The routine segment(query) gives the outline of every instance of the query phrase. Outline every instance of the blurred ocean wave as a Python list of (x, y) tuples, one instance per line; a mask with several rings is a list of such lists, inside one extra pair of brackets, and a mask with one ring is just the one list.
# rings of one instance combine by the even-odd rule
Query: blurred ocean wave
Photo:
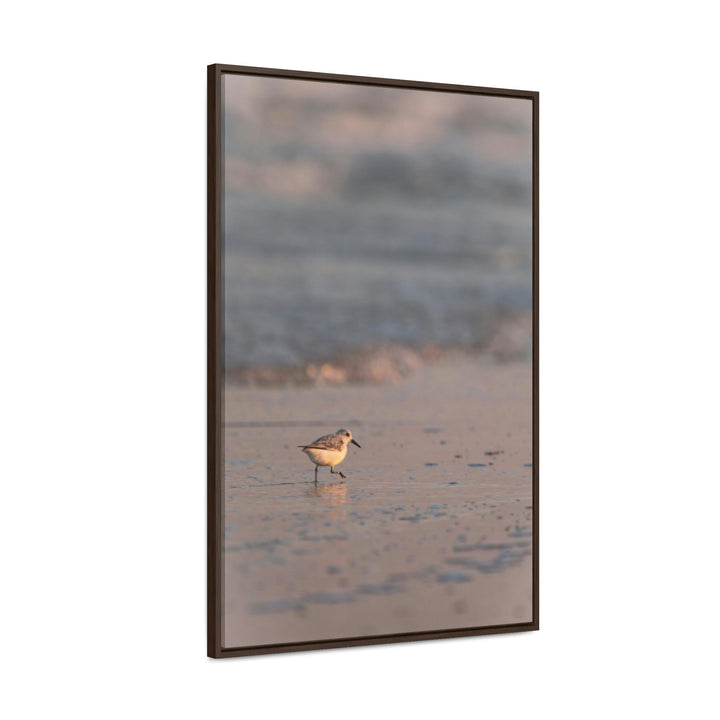
[[(379, 373), (386, 376), (400, 375), (431, 348), (469, 349), (488, 348), (509, 319), (528, 316), (531, 306), (531, 182), (529, 105), (527, 101), (252, 78), (238, 76), (225, 90), (223, 336), (225, 369), (239, 378), (282, 377), (318, 381), (325, 367), (326, 376), (351, 381), (372, 381), (371, 364), (396, 368)], [(365, 371), (349, 359), (365, 358)]]

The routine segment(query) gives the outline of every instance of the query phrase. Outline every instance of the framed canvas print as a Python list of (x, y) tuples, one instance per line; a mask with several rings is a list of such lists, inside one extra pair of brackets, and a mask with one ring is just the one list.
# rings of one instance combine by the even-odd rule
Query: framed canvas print
[(538, 629), (538, 96), (537, 92), (212, 64), (208, 69), (208, 652), (211, 658)]

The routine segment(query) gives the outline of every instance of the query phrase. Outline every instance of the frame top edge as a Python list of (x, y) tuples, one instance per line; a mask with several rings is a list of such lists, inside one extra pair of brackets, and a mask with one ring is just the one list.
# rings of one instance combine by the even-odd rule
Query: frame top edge
[(498, 95), (536, 100), (540, 97), (538, 91), (498, 88), (457, 84), (409, 80), (393, 78), (383, 78), (367, 76), (357, 76), (341, 74), (248, 66), (244, 66), (216, 63), (207, 66), (209, 72), (213, 72), (216, 78), (220, 78), (222, 74), (249, 75), (343, 83), (372, 85), (402, 88), (451, 92)]

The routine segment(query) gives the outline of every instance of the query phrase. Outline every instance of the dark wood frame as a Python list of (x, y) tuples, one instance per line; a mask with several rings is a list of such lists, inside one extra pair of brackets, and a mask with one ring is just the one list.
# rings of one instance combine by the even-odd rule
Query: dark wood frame
[[(216, 64), (207, 68), (207, 235), (208, 249), (207, 272), (207, 586), (207, 655), (216, 658), (379, 644), (539, 630), (539, 337), (539, 166), (539, 92), (308, 72)], [(222, 529), (221, 416), (222, 369), (221, 364), (222, 285), (221, 228), (222, 209), (221, 146), (221, 108), (220, 87), (222, 74), (237, 74), (380, 86), (457, 93), (489, 95), (531, 99), (533, 108), (533, 143), (532, 147), (533, 265), (532, 271), (533, 323), (532, 327), (533, 393), (533, 621), (524, 623), (436, 631), (394, 634), (236, 648), (224, 648), (221, 644), (221, 605), (222, 601), (220, 535)]]

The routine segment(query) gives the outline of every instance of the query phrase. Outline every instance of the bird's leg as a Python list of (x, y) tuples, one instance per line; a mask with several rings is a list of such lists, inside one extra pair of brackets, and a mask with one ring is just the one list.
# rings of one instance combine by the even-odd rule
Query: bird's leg
[(331, 466), (330, 471), (332, 474), (336, 474), (340, 475), (341, 478), (346, 479), (346, 477), (342, 472), (338, 471), (334, 471), (334, 466)]
[(316, 485), (318, 481), (317, 477), (318, 469), (318, 465), (316, 465), (315, 468), (314, 481)]

